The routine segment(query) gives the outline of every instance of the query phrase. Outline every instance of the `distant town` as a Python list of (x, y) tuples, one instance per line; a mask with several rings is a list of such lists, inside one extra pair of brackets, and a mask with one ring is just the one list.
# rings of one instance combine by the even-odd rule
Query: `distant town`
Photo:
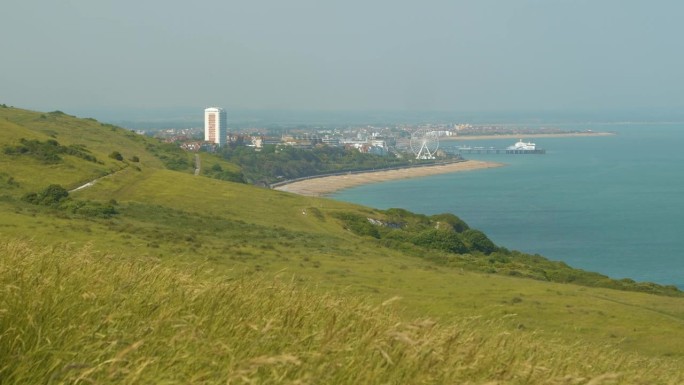
[(478, 136), (492, 136), (515, 135), (521, 136), (587, 133), (587, 131), (570, 131), (552, 127), (531, 128), (502, 125), (476, 125), (464, 123), (414, 124), (371, 125), (309, 125), (280, 127), (271, 125), (267, 127), (248, 127), (230, 128), (226, 112), (223, 108), (212, 107), (205, 110), (204, 127), (184, 128), (164, 128), (152, 130), (137, 130), (138, 133), (157, 137), (168, 143), (175, 143), (185, 150), (195, 152), (201, 151), (214, 152), (220, 147), (226, 145), (251, 147), (258, 151), (268, 145), (287, 146), (305, 149), (324, 145), (358, 150), (359, 152), (386, 156), (396, 150), (409, 150), (411, 134), (420, 130), (443, 140), (455, 140)]

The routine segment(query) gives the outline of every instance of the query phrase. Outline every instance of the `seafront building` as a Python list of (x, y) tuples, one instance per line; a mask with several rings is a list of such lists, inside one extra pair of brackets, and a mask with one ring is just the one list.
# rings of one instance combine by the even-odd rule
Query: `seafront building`
[(205, 141), (214, 143), (220, 146), (225, 145), (227, 138), (227, 116), (226, 111), (222, 108), (215, 107), (205, 108), (204, 120), (205, 132)]

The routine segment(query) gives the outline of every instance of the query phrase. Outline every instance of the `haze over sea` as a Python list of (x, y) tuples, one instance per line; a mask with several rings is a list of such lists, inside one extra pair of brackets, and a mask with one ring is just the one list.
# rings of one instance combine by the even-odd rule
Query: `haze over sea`
[[(578, 124), (553, 124), (553, 126), (568, 130), (614, 131), (617, 135), (608, 136), (535, 139), (537, 146), (547, 150), (546, 155), (464, 155), (470, 159), (491, 160), (506, 163), (506, 167), (366, 185), (337, 192), (332, 198), (380, 208), (399, 207), (426, 214), (451, 212), (461, 217), (472, 227), (483, 230), (497, 245), (530, 253), (537, 253), (553, 260), (561, 260), (572, 266), (605, 274), (615, 278), (628, 278), (684, 287), (684, 174), (681, 167), (684, 163), (684, 123), (648, 123)], [(455, 147), (460, 145), (505, 147), (516, 141), (507, 138), (478, 141), (441, 142), (440, 147)]]

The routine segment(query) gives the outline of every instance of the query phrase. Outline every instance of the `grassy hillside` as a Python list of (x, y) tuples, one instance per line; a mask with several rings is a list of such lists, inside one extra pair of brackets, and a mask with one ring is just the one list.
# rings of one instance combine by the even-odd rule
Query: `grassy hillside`
[(0, 384), (73, 383), (164, 383), (168, 384), (235, 383), (413, 384), (423, 383), (592, 384), (631, 383), (635, 384), (678, 383), (684, 379), (676, 360), (648, 359), (610, 349), (546, 339), (532, 333), (508, 328), (505, 322), (475, 318), (454, 320), (443, 324), (425, 318), (409, 320), (395, 313), (392, 297), (379, 305), (346, 296), (325, 294), (312, 287), (293, 284), (286, 275), (269, 279), (254, 275), (234, 274), (227, 276), (216, 275), (210, 263), (197, 263), (169, 268), (150, 258), (128, 258), (123, 260), (93, 251), (64, 248), (37, 249), (18, 242), (0, 244), (2, 311), (0, 315), (0, 358)]
[[(285, 381), (305, 383), (328, 377), (331, 383), (444, 383), (449, 377), (461, 382), (560, 383), (630, 383), (679, 383), (675, 368), (684, 364), (684, 298), (543, 281), (557, 271), (597, 278), (556, 264), (546, 265), (499, 250), (475, 250), (471, 231), (467, 253), (452, 254), (454, 244), (441, 242), (445, 237), (460, 243), (465, 232), (451, 216), (423, 217), (400, 210), (382, 211), (324, 199), (305, 197), (192, 175), (193, 156), (124, 130), (61, 114), (0, 108), (0, 147), (13, 149), (0, 153), (0, 233), (3, 239), (0, 308), (0, 364), (0, 383), (34, 383), (49, 377), (56, 383), (109, 382), (148, 383), (150, 378), (168, 379), (169, 383), (274, 382), (278, 374)], [(55, 183), (70, 188), (105, 174), (91, 187), (70, 193), (67, 199), (51, 204), (33, 204), (21, 198)], [(44, 163), (45, 149), (31, 154), (52, 139), (65, 149), (56, 163)], [(202, 153), (202, 164), (216, 164), (233, 172), (239, 168)], [(70, 145), (96, 158), (96, 162), (69, 153)], [(302, 309), (297, 322), (289, 323), (287, 309)], [(449, 237), (431, 236), (447, 224), (453, 228)], [(222, 330), (233, 320), (245, 330)], [(437, 322), (439, 326), (422, 328), (425, 317)], [(78, 323), (63, 314), (79, 314)], [(117, 150), (124, 160), (109, 157)], [(159, 308), (142, 311), (155, 302)], [(245, 347), (245, 340), (260, 342)], [(391, 307), (380, 305), (393, 298)], [(14, 151), (24, 144), (30, 150)], [(246, 304), (239, 312), (233, 305)], [(227, 314), (246, 314), (240, 319)], [(32, 139), (41, 145), (26, 145)], [(371, 226), (366, 218), (379, 222)]]
[[(13, 108), (0, 108), (0, 195), (16, 196), (27, 191), (36, 191), (50, 184), (59, 184), (68, 189), (73, 189), (91, 180), (129, 168), (136, 171), (165, 168), (183, 172), (192, 172), (194, 168), (194, 158), (192, 154), (182, 151), (174, 145), (164, 143), (109, 124), (101, 123), (93, 119), (80, 119), (58, 111), (42, 113)], [(206, 153), (203, 157), (205, 173), (215, 165), (222, 166), (225, 171), (239, 172), (239, 168)], [(119, 160), (112, 156), (116, 153), (120, 155)]]
[[(135, 133), (87, 119), (77, 119), (60, 112), (54, 112), (41, 114), (29, 111), (7, 108), (0, 108), (0, 142), (4, 145), (0, 161), (3, 176), (5, 180), (12, 179), (20, 189), (3, 187), (2, 193), (12, 193), (18, 191), (34, 191), (53, 183), (60, 184), (67, 188), (73, 188), (92, 179), (120, 170), (128, 166), (129, 162), (115, 160), (108, 155), (117, 150), (126, 160), (136, 156), (140, 158), (140, 164), (144, 167), (162, 167), (162, 162), (147, 150), (146, 145), (158, 147), (158, 144), (150, 145), (151, 141)], [(9, 155), (8, 148), (16, 148), (22, 145), (22, 139), (44, 144), (51, 140), (63, 146), (82, 146), (83, 150), (95, 158), (96, 162), (89, 162), (74, 156), (62, 154), (54, 154), (58, 159), (47, 161), (46, 150), (21, 153), (20, 149)]]

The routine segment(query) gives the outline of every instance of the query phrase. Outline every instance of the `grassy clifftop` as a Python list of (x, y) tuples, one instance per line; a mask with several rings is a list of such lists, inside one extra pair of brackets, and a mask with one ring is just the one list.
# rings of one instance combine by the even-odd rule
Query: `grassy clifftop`
[[(277, 375), (285, 382), (315, 383), (320, 376), (334, 383), (436, 383), (451, 382), (562, 383), (679, 383), (675, 368), (684, 360), (684, 299), (545, 281), (552, 269), (574, 272), (562, 266), (547, 266), (510, 255), (471, 231), (452, 216), (425, 217), (400, 210), (381, 211), (331, 200), (305, 197), (192, 175), (191, 156), (122, 129), (57, 113), (40, 113), (0, 107), (0, 232), (3, 242), (0, 266), (0, 363), (0, 383), (52, 383), (107, 382), (148, 383), (152, 378), (167, 379), (169, 383), (274, 382)], [(67, 198), (50, 204), (35, 204), (22, 198), (55, 183), (70, 188), (105, 174), (91, 187), (70, 193)], [(203, 164), (220, 164), (225, 170), (237, 167), (202, 153)], [(55, 154), (61, 160), (46, 164), (44, 145)], [(177, 167), (185, 156), (189, 167)], [(109, 156), (116, 150), (123, 160)], [(33, 154), (33, 139), (40, 155)], [(428, 317), (438, 325), (422, 322)]]
[(408, 320), (395, 312), (393, 298), (377, 305), (347, 296), (324, 294), (314, 288), (292, 283), (287, 275), (268, 279), (253, 275), (218, 276), (207, 263), (170, 268), (148, 258), (117, 259), (93, 251), (63, 248), (35, 249), (20, 242), (0, 243), (0, 292), (2, 296), (0, 318), (0, 384), (73, 383), (165, 383), (169, 384), (252, 383), (401, 384), (434, 383), (578, 384), (647, 383), (679, 383), (683, 379), (677, 361), (666, 359), (644, 359), (636, 355), (579, 343), (567, 344), (560, 340), (548, 340), (522, 330), (511, 330), (504, 322), (477, 318), (454, 320), (441, 324), (426, 318)]

